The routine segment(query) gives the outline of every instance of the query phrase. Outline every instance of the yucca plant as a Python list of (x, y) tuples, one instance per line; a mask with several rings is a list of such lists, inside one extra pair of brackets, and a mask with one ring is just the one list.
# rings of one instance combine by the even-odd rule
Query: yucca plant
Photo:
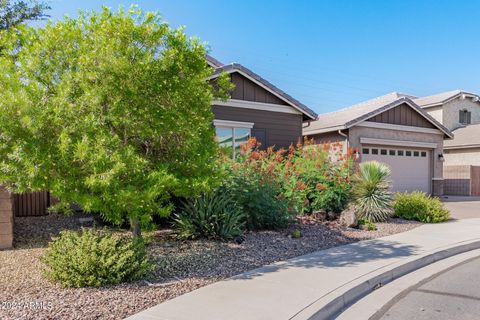
[(183, 203), (183, 207), (181, 212), (175, 216), (174, 223), (178, 236), (182, 238), (197, 238), (201, 237), (219, 239), (231, 239), (242, 234), (244, 229), (245, 221), (245, 217), (243, 213), (227, 192), (222, 190), (202, 194), (201, 196), (189, 199)]
[(392, 194), (390, 191), (391, 183), (388, 179), (391, 172), (390, 168), (385, 164), (374, 161), (361, 163), (357, 171), (352, 178), (353, 185), (352, 192), (355, 207), (359, 218), (374, 222), (385, 221), (392, 215)]

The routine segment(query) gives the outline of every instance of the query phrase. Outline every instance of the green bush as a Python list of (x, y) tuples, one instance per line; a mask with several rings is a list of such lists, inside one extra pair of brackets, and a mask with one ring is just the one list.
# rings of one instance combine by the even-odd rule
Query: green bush
[[(377, 229), (376, 225), (372, 222), (368, 220), (364, 219), (359, 219), (358, 223), (358, 227), (361, 229), (363, 229), (363, 228), (368, 231), (376, 231)], [(364, 226), (366, 227), (361, 227)]]
[(106, 285), (114, 285), (119, 283), (141, 279), (155, 269), (153, 263), (148, 259), (145, 241), (141, 238), (135, 239), (113, 235), (109, 232), (84, 229), (80, 232), (62, 231), (59, 237), (51, 242), (42, 260), (47, 267), (46, 272), (47, 277), (65, 287), (98, 287)]
[(354, 205), (360, 218), (375, 222), (387, 220), (392, 213), (391, 207), (392, 205), (392, 196), (390, 191), (391, 183), (388, 179), (391, 171), (387, 165), (374, 161), (366, 162), (360, 164), (357, 171), (352, 178), (353, 185), (352, 190)]
[(448, 220), (450, 217), (449, 211), (443, 207), (442, 202), (437, 198), (433, 198), (422, 192), (415, 192), (411, 193), (398, 193), (395, 195), (394, 208), (395, 216), (409, 220), (415, 220), (427, 223), (433, 223), (442, 222)]
[(246, 217), (246, 225), (249, 230), (260, 230), (264, 229), (271, 230), (276, 230), (286, 228), (293, 218), (294, 214), (290, 209), (290, 202), (282, 195), (280, 186), (273, 180), (262, 176), (256, 172), (249, 170), (231, 170), (225, 184), (235, 200), (241, 207)]
[(190, 199), (183, 203), (183, 208), (181, 212), (175, 216), (174, 224), (180, 237), (185, 238), (196, 238), (201, 237), (212, 238), (231, 239), (242, 234), (245, 223), (245, 217), (241, 210), (232, 199), (230, 195), (223, 191), (216, 191), (203, 194), (198, 197)]
[(340, 186), (332, 185), (325, 190), (321, 192), (315, 193), (312, 199), (311, 206), (312, 210), (320, 210), (322, 209), (328, 212), (333, 211), (331, 212), (339, 213), (345, 209), (348, 203), (349, 196), (349, 192), (347, 188)]

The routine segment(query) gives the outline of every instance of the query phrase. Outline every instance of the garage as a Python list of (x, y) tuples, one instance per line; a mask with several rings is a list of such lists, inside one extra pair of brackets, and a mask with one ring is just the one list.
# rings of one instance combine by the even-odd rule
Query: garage
[(376, 161), (387, 164), (391, 170), (391, 174), (390, 179), (392, 183), (392, 192), (403, 192), (422, 191), (427, 193), (431, 193), (431, 189), (430, 154), (429, 150), (376, 146), (370, 146), (366, 145), (362, 147), (361, 154), (362, 161)]
[(343, 153), (355, 152), (358, 162), (375, 161), (387, 164), (391, 169), (392, 192), (407, 192), (420, 191), (437, 196), (444, 195), (443, 163), (444, 159), (443, 150), (444, 139), (453, 139), (453, 134), (446, 128), (422, 109), (408, 96), (395, 92), (372, 99), (341, 110), (321, 115), (315, 121), (304, 124), (303, 135), (319, 144), (337, 143), (343, 146)]

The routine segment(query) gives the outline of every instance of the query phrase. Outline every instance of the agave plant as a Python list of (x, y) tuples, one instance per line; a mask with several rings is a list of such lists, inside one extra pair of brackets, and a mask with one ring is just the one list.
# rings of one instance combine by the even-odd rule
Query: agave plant
[(353, 187), (352, 192), (355, 207), (359, 218), (374, 222), (384, 221), (388, 219), (393, 212), (392, 209), (392, 194), (390, 191), (391, 183), (388, 179), (391, 172), (390, 168), (385, 164), (374, 161), (361, 163), (357, 171), (352, 178)]
[(242, 235), (245, 223), (245, 215), (231, 198), (228, 193), (222, 190), (217, 191), (204, 193), (201, 196), (189, 199), (183, 203), (183, 208), (181, 212), (175, 216), (174, 223), (179, 237), (184, 238), (197, 238), (199, 237), (225, 239), (232, 239), (237, 236)]

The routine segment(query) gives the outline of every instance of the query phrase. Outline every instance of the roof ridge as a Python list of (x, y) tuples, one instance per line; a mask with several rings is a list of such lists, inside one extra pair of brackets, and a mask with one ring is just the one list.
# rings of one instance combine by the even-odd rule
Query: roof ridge
[(363, 105), (367, 104), (387, 98), (387, 97), (395, 94), (396, 98), (395, 100), (392, 100), (392, 102), (404, 97), (399, 97), (397, 92), (391, 92), (386, 94), (369, 99), (343, 108), (333, 111), (325, 113), (319, 115), (319, 118), (325, 115), (330, 115), (342, 112), (359, 107), (363, 106)]

